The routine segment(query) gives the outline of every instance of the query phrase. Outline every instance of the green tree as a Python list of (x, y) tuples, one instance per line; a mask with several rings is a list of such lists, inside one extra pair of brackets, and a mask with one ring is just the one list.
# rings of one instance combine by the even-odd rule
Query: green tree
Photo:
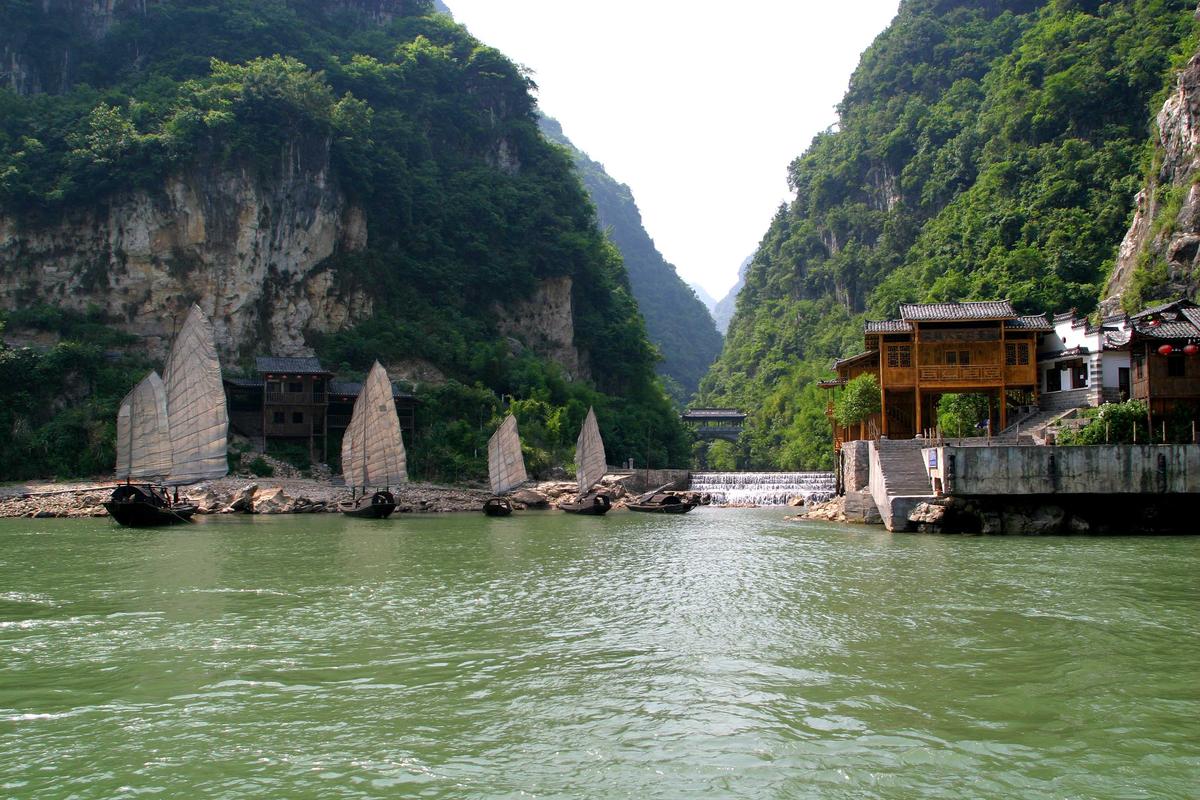
[(873, 374), (863, 374), (849, 381), (836, 401), (834, 407), (834, 417), (841, 426), (850, 426), (865, 422), (871, 415), (881, 412), (881, 399), (878, 381)]

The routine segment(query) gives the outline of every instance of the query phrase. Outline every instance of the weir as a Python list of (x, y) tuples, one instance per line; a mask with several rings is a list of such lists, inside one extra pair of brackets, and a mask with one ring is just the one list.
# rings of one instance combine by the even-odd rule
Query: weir
[(714, 503), (751, 504), (764, 506), (785, 505), (794, 497), (802, 496), (807, 504), (826, 501), (835, 494), (835, 480), (832, 472), (698, 472), (691, 475), (690, 491), (710, 494)]

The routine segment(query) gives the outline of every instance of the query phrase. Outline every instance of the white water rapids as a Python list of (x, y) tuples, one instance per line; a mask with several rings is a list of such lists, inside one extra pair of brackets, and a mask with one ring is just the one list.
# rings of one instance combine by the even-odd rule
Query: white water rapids
[(795, 496), (802, 496), (806, 503), (823, 502), (831, 498), (836, 490), (833, 472), (699, 472), (692, 474), (690, 490), (711, 495), (713, 504), (738, 504), (768, 506), (785, 505)]

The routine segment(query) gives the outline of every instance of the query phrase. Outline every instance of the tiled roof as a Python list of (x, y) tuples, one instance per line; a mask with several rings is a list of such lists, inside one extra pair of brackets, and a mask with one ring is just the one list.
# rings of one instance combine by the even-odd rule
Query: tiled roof
[(1077, 347), (1061, 350), (1042, 353), (1037, 353), (1037, 359), (1039, 363), (1065, 358), (1077, 357), (1091, 353), (1087, 346), (1077, 346)]
[(331, 374), (322, 367), (318, 359), (314, 357), (256, 357), (256, 371), (260, 373), (309, 374)]
[(986, 301), (947, 303), (915, 304), (900, 304), (901, 318), (906, 321), (949, 321), (968, 320), (1009, 319), (1017, 316), (1010, 302), (1004, 299), (1003, 301)]
[(1166, 321), (1153, 327), (1143, 323), (1135, 324), (1137, 334), (1148, 338), (1161, 339), (1181, 339), (1200, 338), (1200, 327), (1185, 319), (1174, 321)]
[(744, 418), (748, 415), (735, 408), (697, 408), (687, 410), (680, 416), (684, 419), (709, 419), (732, 418)]
[[(357, 397), (362, 391), (362, 382), (352, 382), (331, 380), (329, 383), (329, 394), (334, 395), (343, 395)], [(394, 381), (392, 385), (393, 398), (412, 397), (409, 393), (403, 392)]]
[(1103, 348), (1109, 350), (1119, 349), (1128, 345), (1130, 340), (1130, 335), (1128, 331), (1115, 331), (1111, 332), (1105, 332)]
[(878, 360), (879, 350), (871, 350), (843, 359), (835, 361), (835, 369), (861, 360)]
[(1005, 328), (1011, 330), (1048, 331), (1054, 330), (1052, 326), (1044, 314), (1039, 315), (1028, 315), (1006, 320)]
[(885, 320), (881, 321), (866, 321), (864, 332), (869, 334), (874, 333), (907, 333), (912, 331), (912, 326), (907, 322), (900, 320)]
[(260, 378), (252, 378), (230, 377), (223, 377), (223, 382), (232, 386), (244, 388), (263, 388), (263, 380)]

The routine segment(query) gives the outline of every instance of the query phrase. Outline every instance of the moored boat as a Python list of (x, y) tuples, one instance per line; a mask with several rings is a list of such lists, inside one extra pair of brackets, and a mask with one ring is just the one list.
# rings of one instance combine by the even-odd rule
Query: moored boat
[[(147, 375), (123, 400), (118, 414), (116, 477), (127, 482), (115, 489), (104, 507), (119, 524), (134, 527), (170, 525), (191, 521), (198, 508), (191, 503), (179, 503), (178, 487), (224, 476), (228, 471), (226, 439), (228, 419), (212, 325), (199, 307), (193, 304), (167, 358), (165, 382), (155, 371)], [(167, 485), (175, 487), (174, 498), (166, 490)]]
[(687, 513), (699, 505), (675, 492), (660, 492), (657, 494), (643, 495), (634, 502), (626, 506), (631, 511), (640, 511), (644, 513)]
[(584, 515), (601, 516), (607, 513), (612, 507), (611, 499), (605, 494), (591, 492), (607, 472), (607, 463), (605, 451), (594, 410), (590, 408), (577, 439), (575, 459), (578, 493), (573, 501), (558, 504), (558, 508), (564, 512)]
[[(397, 503), (390, 486), (407, 483), (406, 454), (394, 400), (392, 386), (385, 369), (376, 360), (354, 405), (351, 419), (342, 440), (342, 466), (346, 484), (352, 488), (352, 499), (337, 504), (340, 512), (350, 517), (384, 519), (395, 511)], [(383, 490), (371, 491), (372, 487), (383, 486)]]
[(493, 495), (484, 503), (482, 510), (485, 515), (497, 517), (510, 515), (514, 512), (511, 500), (503, 495), (525, 482), (527, 479), (516, 418), (510, 414), (488, 440), (488, 460), (489, 482)]

